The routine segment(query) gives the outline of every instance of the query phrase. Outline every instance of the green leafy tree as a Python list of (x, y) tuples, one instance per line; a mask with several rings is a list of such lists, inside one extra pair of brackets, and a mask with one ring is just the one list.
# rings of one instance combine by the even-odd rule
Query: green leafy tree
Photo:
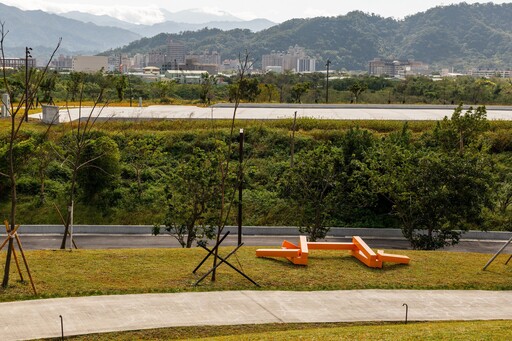
[(261, 90), (258, 85), (259, 83), (257, 78), (247, 78), (243, 77), (245, 78), (238, 79), (235, 83), (230, 86), (229, 95), (230, 93), (230, 99), (234, 100), (238, 95), (242, 101), (254, 102), (257, 97), (261, 92)]
[(94, 202), (97, 195), (103, 191), (113, 187), (116, 183), (116, 179), (120, 176), (120, 153), (116, 142), (107, 136), (101, 136), (96, 138), (90, 138), (88, 143), (84, 147), (83, 153), (81, 155), (81, 159), (83, 166), (82, 171), (77, 174), (77, 181), (84, 198), (85, 199)]
[(273, 94), (276, 92), (277, 88), (274, 84), (271, 84), (265, 83), (264, 86), (267, 97), (266, 96), (268, 103), (271, 103), (272, 101)]
[(135, 172), (135, 182), (137, 193), (137, 200), (140, 201), (145, 187), (143, 177), (144, 172), (154, 167), (161, 169), (165, 154), (162, 150), (162, 140), (154, 135), (147, 135), (139, 136), (127, 135), (124, 139), (124, 146), (121, 153), (123, 162)]
[(485, 107), (478, 107), (475, 110), (471, 107), (463, 113), (463, 108), (460, 104), (455, 110), (450, 120), (446, 117), (438, 125), (434, 131), (434, 137), (438, 145), (446, 151), (456, 150), (463, 155), (467, 146), (476, 143), (482, 134), (484, 132), (490, 127), (486, 117), (486, 111)]
[(368, 89), (368, 85), (366, 83), (362, 83), (362, 82), (357, 81), (349, 87), (349, 91), (353, 94), (354, 98), (354, 103), (357, 103), (359, 98), (362, 93)]
[(81, 86), (80, 85), (84, 83), (85, 74), (80, 72), (72, 72), (69, 74), (69, 78), (67, 82), (66, 87), (67, 92), (70, 96), (70, 100), (74, 102), (79, 94)]
[(486, 218), (485, 229), (500, 230), (505, 230), (512, 231), (512, 165), (509, 156), (505, 154), (506, 155), (496, 155), (494, 166), (492, 170), (493, 176), (493, 183), (491, 192), (492, 208), (490, 209)]
[[(214, 238), (215, 222), (213, 212), (215, 199), (218, 195), (218, 160), (213, 153), (208, 153), (198, 148), (194, 148), (193, 154), (178, 164), (170, 178), (166, 189), (167, 197), (167, 210), (164, 222), (164, 230), (175, 237), (182, 247), (192, 248), (192, 243), (198, 239), (204, 242), (203, 238), (210, 239)], [(156, 225), (152, 231), (156, 235), (160, 233), (160, 226)]]
[(42, 83), (41, 84), (40, 88), (43, 94), (42, 102), (47, 103), (53, 103), (53, 97), (52, 95), (56, 88), (57, 83), (58, 75), (56, 71), (53, 72), (48, 74), (44, 79)]
[(370, 164), (375, 173), (373, 178), (380, 194), (387, 198), (392, 204), (393, 209), (392, 213), (400, 220), (404, 237), (409, 240), (413, 248), (431, 250), (458, 243), (461, 233), (482, 223), (483, 219), (484, 208), (489, 206), (489, 188), (491, 179), (485, 159), (480, 155), (468, 155), (448, 154), (430, 151), (418, 151), (388, 142), (384, 142), (373, 154), (375, 158)]
[(214, 87), (217, 83), (217, 79), (215, 75), (210, 75), (207, 73), (203, 73), (201, 76), (201, 83), (200, 98), (202, 102), (208, 105), (210, 105), (211, 101), (214, 97), (214, 90), (213, 92)]
[(174, 82), (170, 80), (161, 80), (154, 82), (150, 83), (151, 93), (151, 97), (155, 99), (159, 99), (162, 101), (167, 101), (173, 90), (173, 88)]
[(121, 102), (124, 99), (125, 91), (128, 85), (127, 76), (123, 75), (118, 75), (120, 76), (115, 76), (114, 82), (114, 86), (116, 90), (118, 100)]
[(300, 232), (308, 234), (311, 241), (324, 238), (329, 229), (326, 225), (330, 218), (330, 216), (337, 208), (337, 204), (336, 199), (338, 196), (337, 190), (340, 189), (340, 179), (344, 176), (343, 169), (343, 161), (342, 154), (340, 149), (331, 145), (323, 144), (310, 151), (304, 152), (297, 154), (297, 160), (294, 164), (283, 176), (281, 182), (282, 196), (292, 199), (295, 204), (297, 221)]
[(311, 86), (309, 82), (303, 82), (301, 83), (297, 83), (292, 86), (291, 90), (291, 94), (294, 101), (298, 103), (302, 103), (301, 99), (304, 94), (309, 90)]
[(46, 138), (46, 136), (38, 136), (35, 152), (37, 156), (35, 160), (35, 176), (38, 180), (39, 184), (39, 205), (44, 205), (46, 198), (46, 194), (45, 187), (47, 176), (47, 172), (50, 165), (55, 159), (55, 155), (54, 151), (56, 147), (53, 142)]

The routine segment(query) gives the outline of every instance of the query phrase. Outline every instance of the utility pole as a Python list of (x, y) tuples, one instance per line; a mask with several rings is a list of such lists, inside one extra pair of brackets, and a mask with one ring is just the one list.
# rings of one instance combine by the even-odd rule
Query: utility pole
[(239, 186), (238, 190), (239, 194), (238, 210), (238, 246), (242, 246), (242, 219), (243, 217), (242, 212), (243, 184), (243, 157), (244, 145), (243, 147), (244, 141), (244, 129), (241, 127), (239, 137)]
[(29, 77), (28, 58), (32, 58), (30, 51), (33, 49), (29, 47), (26, 47), (25, 69), (26, 73), (25, 82), (25, 121), (28, 122), (29, 104), (30, 104), (29, 97)]
[(329, 95), (328, 97), (329, 91), (329, 67), (331, 63), (332, 62), (328, 59), (325, 66), (326, 66), (326, 104), (330, 103), (329, 102)]
[(128, 73), (127, 76), (128, 83), (130, 91), (130, 107), (132, 107), (132, 102), (133, 96), (132, 87), (130, 79), (130, 73)]

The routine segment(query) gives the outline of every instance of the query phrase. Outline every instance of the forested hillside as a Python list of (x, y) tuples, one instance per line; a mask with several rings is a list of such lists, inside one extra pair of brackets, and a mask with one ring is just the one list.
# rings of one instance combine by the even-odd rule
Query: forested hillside
[[(186, 32), (172, 35), (172, 38), (183, 42), (189, 52), (200, 51), (207, 49), (219, 51), (224, 58), (237, 58), (239, 53), (246, 49), (257, 61), (261, 61), (261, 55), (275, 51), (286, 51), (289, 46), (299, 45), (306, 48), (311, 56), (318, 58), (317, 67), (321, 70), (327, 59), (331, 60), (334, 69), (366, 70), (368, 61), (376, 57), (393, 58), (409, 58), (423, 61), (438, 66), (459, 68), (476, 66), (487, 67), (510, 67), (512, 63), (512, 26), (509, 21), (512, 16), (512, 4), (463, 4), (439, 7), (399, 20), (356, 11), (343, 16), (306, 19), (294, 19), (256, 33), (245, 30), (222, 31), (215, 29), (206, 29), (196, 32)], [(131, 53), (146, 51), (164, 46), (167, 35), (163, 34), (155, 37), (134, 42), (116, 51)]]

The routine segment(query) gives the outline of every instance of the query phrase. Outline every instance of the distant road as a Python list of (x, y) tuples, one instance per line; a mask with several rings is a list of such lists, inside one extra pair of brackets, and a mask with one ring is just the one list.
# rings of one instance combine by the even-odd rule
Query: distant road
[[(148, 235), (120, 234), (111, 235), (99, 234), (78, 234), (74, 238), (79, 248), (87, 249), (160, 248), (175, 248), (180, 246), (174, 237), (167, 235), (152, 236)], [(445, 248), (443, 251), (488, 253), (495, 253), (500, 247), (504, 245), (505, 241), (501, 240), (497, 241), (481, 240), (464, 240), (454, 247)], [(55, 249), (59, 249), (62, 236), (55, 234), (36, 235), (34, 234), (25, 234), (20, 236), (24, 248), (32, 250)], [(253, 246), (270, 246), (279, 247), (284, 239), (291, 241), (298, 241), (298, 236), (256, 236), (252, 235), (243, 237), (244, 245)], [(411, 249), (410, 245), (405, 239), (393, 238), (363, 237), (371, 248), (394, 249)], [(237, 244), (237, 235), (229, 236), (223, 244), (225, 246), (233, 246)], [(327, 239), (330, 241), (341, 242), (349, 242), (349, 238), (336, 237)], [(507, 253), (512, 252), (512, 246), (504, 252)]]
[[(237, 119), (259, 120), (293, 118), (295, 111), (298, 118), (308, 118), (338, 120), (396, 120), (403, 121), (426, 120), (441, 120), (446, 116), (450, 117), (457, 105), (401, 105), (397, 104), (383, 105), (332, 104), (241, 104), (237, 111)], [(210, 107), (185, 106), (181, 105), (159, 105), (144, 107), (116, 107), (96, 108), (93, 114), (101, 119), (130, 120), (169, 119), (230, 119), (233, 115), (233, 104), (217, 104)], [(487, 106), (487, 118), (491, 120), (512, 120), (512, 106)], [(84, 117), (90, 113), (91, 108), (84, 107), (81, 111), (77, 108), (66, 109), (60, 107), (60, 122), (80, 119), (80, 113)], [(41, 118), (42, 114), (31, 115), (32, 118)]]

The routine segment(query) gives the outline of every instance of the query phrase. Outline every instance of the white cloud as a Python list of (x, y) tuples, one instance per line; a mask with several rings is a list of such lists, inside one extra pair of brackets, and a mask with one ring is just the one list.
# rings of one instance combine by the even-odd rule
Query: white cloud
[(117, 19), (137, 24), (153, 24), (161, 22), (165, 20), (163, 13), (158, 8), (144, 7), (134, 7), (116, 6), (115, 8), (111, 7), (96, 7), (82, 10), (82, 11), (91, 13), (99, 15), (108, 15)]
[(63, 4), (49, 1), (31, 0), (25, 0), (21, 2), (14, 0), (4, 0), (3, 2), (7, 5), (15, 6), (23, 10), (42, 10), (47, 12), (59, 14), (71, 11), (77, 11), (89, 13), (97, 15), (108, 15), (117, 19), (137, 24), (152, 24), (164, 21), (164, 16), (160, 9), (156, 6), (150, 5), (142, 7), (136, 6), (115, 6), (87, 4), (73, 4), (68, 2)]

